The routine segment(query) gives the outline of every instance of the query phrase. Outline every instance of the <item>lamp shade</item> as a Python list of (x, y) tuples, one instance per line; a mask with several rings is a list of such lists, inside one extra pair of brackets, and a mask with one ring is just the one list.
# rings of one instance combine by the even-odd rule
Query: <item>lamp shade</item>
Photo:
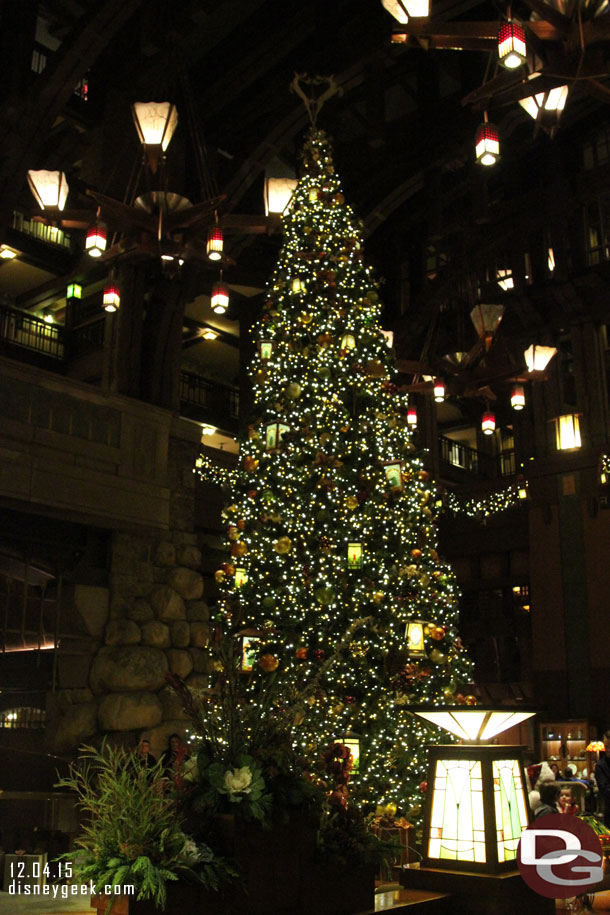
[(85, 241), (85, 249), (90, 256), (95, 257), (99, 257), (105, 251), (107, 243), (107, 229), (105, 224), (101, 221), (97, 221), (88, 228)]
[(120, 291), (118, 285), (112, 282), (105, 285), (103, 293), (103, 307), (107, 312), (112, 313), (117, 311), (120, 305)]
[(486, 341), (491, 339), (502, 319), (504, 311), (504, 306), (496, 304), (478, 304), (470, 311), (470, 317), (472, 322), (479, 337)]
[(418, 422), (417, 411), (416, 406), (410, 405), (407, 410), (407, 425), (412, 428), (416, 427)]
[(519, 103), (528, 114), (535, 120), (539, 121), (545, 126), (551, 126), (556, 124), (565, 106), (568, 94), (568, 85), (562, 85), (543, 92), (538, 93), (523, 99), (519, 99)]
[(507, 729), (528, 719), (534, 715), (534, 711), (507, 708), (501, 709), (491, 709), (477, 706), (466, 708), (450, 707), (444, 708), (438, 707), (427, 709), (423, 708), (414, 710), (416, 715), (446, 730), (465, 741), (477, 743), (491, 739)]
[(524, 409), (525, 403), (525, 392), (522, 384), (515, 383), (511, 390), (510, 402), (513, 409), (519, 411)]
[(140, 141), (144, 146), (160, 146), (162, 151), (165, 152), (170, 142), (178, 123), (178, 113), (175, 105), (170, 102), (135, 102), (132, 107), (133, 116)]
[(383, 7), (401, 24), (407, 24), (410, 18), (420, 18), (429, 16), (429, 0), (382, 0)]
[(558, 351), (555, 347), (542, 346), (533, 344), (524, 351), (524, 358), (529, 372), (540, 372), (545, 370), (549, 362)]
[(581, 446), (581, 439), (579, 418), (579, 414), (565, 414), (555, 418), (556, 434), (556, 444), (558, 450), (578, 450)]
[(526, 59), (526, 45), (525, 32), (522, 26), (515, 22), (505, 22), (501, 27), (498, 34), (498, 53), (500, 61), (505, 68), (510, 69), (515, 69), (523, 64)]
[(64, 173), (59, 171), (39, 170), (28, 170), (28, 182), (31, 190), (37, 202), (41, 209), (54, 209), (63, 211), (68, 193), (69, 187)]
[(435, 378), (434, 383), (433, 390), (434, 400), (439, 403), (444, 401), (446, 393), (446, 389), (444, 381), (442, 378)]
[(483, 122), (477, 129), (475, 140), (475, 151), (476, 161), (485, 166), (492, 166), (497, 162), (500, 156), (500, 148), (498, 127), (488, 122)]
[(289, 204), (293, 194), (297, 186), (297, 179), (284, 177), (280, 178), (269, 177), (265, 179), (264, 195), (265, 209), (266, 215), (274, 214), (282, 214)]
[(229, 304), (229, 295), (228, 288), (222, 283), (217, 283), (213, 288), (211, 299), (211, 306), (214, 313), (221, 315), (226, 312)]
[(221, 260), (223, 251), (223, 234), (221, 229), (216, 226), (209, 230), (207, 239), (206, 252), (209, 260), (214, 261)]

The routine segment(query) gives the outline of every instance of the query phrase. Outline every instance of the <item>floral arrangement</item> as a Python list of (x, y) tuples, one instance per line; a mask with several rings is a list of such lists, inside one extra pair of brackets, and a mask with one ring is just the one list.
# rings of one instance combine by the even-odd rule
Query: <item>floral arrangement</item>
[[(73, 862), (75, 876), (83, 882), (92, 882), (98, 891), (107, 886), (134, 885), (137, 900), (151, 899), (159, 908), (164, 908), (167, 895), (167, 883), (182, 878), (201, 883), (208, 889), (217, 890), (235, 874), (234, 870), (206, 844), (196, 842), (184, 833), (171, 781), (166, 778), (160, 763), (151, 768), (144, 767), (132, 752), (104, 742), (99, 750), (91, 746), (83, 747), (77, 763), (72, 766), (68, 776), (60, 780), (57, 786), (75, 791), (78, 806), (86, 816), (82, 834), (75, 840), (76, 852), (65, 853)], [(113, 900), (112, 895), (107, 906), (109, 913)]]

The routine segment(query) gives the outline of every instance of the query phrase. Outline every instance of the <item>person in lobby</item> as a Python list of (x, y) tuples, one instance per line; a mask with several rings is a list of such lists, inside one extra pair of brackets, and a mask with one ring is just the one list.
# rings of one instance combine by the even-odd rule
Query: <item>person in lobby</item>
[(610, 828), (610, 729), (605, 731), (603, 735), (604, 751), (600, 756), (595, 768), (594, 776), (599, 792), (599, 796), (603, 799), (604, 809), (604, 824)]
[(166, 777), (175, 780), (181, 776), (184, 763), (189, 756), (188, 750), (179, 734), (173, 732), (168, 739), (168, 747), (163, 753), (161, 759)]
[(537, 819), (543, 816), (562, 812), (558, 805), (560, 794), (560, 785), (554, 780), (549, 780), (541, 783), (538, 787), (539, 799), (539, 804), (533, 810), (533, 819)]
[(136, 755), (140, 764), (146, 768), (151, 768), (155, 766), (157, 762), (156, 758), (150, 751), (150, 741), (147, 739), (142, 739), (138, 745)]

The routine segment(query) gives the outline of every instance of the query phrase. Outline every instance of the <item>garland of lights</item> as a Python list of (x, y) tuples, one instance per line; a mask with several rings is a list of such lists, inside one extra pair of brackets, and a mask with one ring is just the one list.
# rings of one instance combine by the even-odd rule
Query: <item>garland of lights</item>
[(605, 453), (601, 455), (600, 462), (600, 475), (605, 475), (605, 478), (607, 481), (610, 476), (610, 454)]
[(238, 474), (233, 470), (219, 466), (212, 461), (208, 455), (200, 454), (196, 460), (193, 472), (197, 474), (201, 482), (217, 484), (223, 487), (231, 489), (236, 486), (238, 478)]
[(465, 515), (473, 519), (480, 520), (514, 508), (522, 503), (524, 497), (519, 494), (522, 487), (515, 483), (500, 492), (491, 493), (481, 498), (471, 498), (459, 496), (451, 492), (445, 495), (444, 502), (447, 509), (458, 515)]

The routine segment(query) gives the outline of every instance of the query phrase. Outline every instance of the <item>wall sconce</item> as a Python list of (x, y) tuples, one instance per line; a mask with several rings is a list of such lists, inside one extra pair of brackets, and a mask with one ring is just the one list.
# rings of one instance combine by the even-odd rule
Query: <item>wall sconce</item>
[(541, 372), (545, 370), (550, 361), (557, 352), (555, 347), (542, 346), (533, 344), (525, 350), (524, 357), (527, 367), (528, 372)]
[(266, 215), (274, 214), (283, 214), (290, 202), (293, 194), (297, 186), (297, 180), (293, 178), (277, 178), (269, 177), (265, 179), (264, 193), (265, 211)]
[(525, 31), (521, 25), (515, 22), (510, 21), (503, 24), (500, 29), (498, 35), (498, 51), (500, 63), (507, 69), (515, 69), (525, 63), (527, 50), (526, 45)]
[(201, 431), (201, 436), (208, 436), (212, 435), (216, 432), (216, 428), (214, 426), (207, 424), (202, 424)]
[(222, 315), (226, 313), (229, 303), (229, 294), (228, 289), (224, 283), (220, 282), (215, 284), (212, 291), (211, 304), (212, 309), (215, 314)]
[(555, 418), (556, 438), (556, 442), (557, 450), (578, 450), (581, 446), (581, 438), (580, 431), (579, 414), (565, 414)]
[(85, 249), (90, 256), (95, 258), (100, 257), (102, 253), (106, 250), (107, 242), (107, 230), (106, 225), (102, 222), (98, 220), (88, 228), (85, 241)]
[(403, 490), (402, 469), (402, 463), (398, 461), (383, 462), (383, 464), (386, 480), (389, 485), (391, 490), (396, 492)]
[(423, 832), (423, 868), (428, 867), (493, 874), (515, 869), (517, 847), (523, 830), (528, 824), (528, 805), (521, 747), (486, 745), (480, 742), (493, 738), (506, 729), (530, 718), (535, 712), (507, 709), (497, 710), (474, 707), (466, 709), (447, 708), (416, 711), (417, 716), (448, 730), (466, 742), (462, 745), (434, 746), (429, 747), (429, 774)]
[(144, 149), (148, 163), (152, 171), (156, 172), (161, 154), (165, 152), (170, 142), (178, 123), (178, 114), (176, 106), (169, 102), (137, 102), (132, 105), (132, 113), (140, 141)]
[(441, 378), (436, 378), (434, 381), (433, 392), (434, 400), (439, 403), (444, 401), (446, 394), (446, 389), (444, 380)]
[(82, 295), (82, 286), (76, 283), (72, 283), (67, 286), (66, 293), (66, 300), (81, 299)]
[(103, 307), (106, 312), (113, 313), (119, 309), (120, 305), (120, 290), (117, 284), (113, 281), (106, 284), (103, 291)]
[(201, 334), (202, 339), (209, 341), (215, 340), (219, 337), (218, 333), (210, 328), (204, 328)]
[(349, 570), (359, 570), (363, 568), (363, 547), (361, 542), (348, 542), (347, 555), (348, 560), (347, 565)]
[(267, 423), (265, 427), (265, 447), (267, 451), (273, 451), (277, 449), (283, 436), (290, 428), (288, 425), (277, 422)]
[(5, 260), (11, 260), (17, 257), (17, 251), (5, 245), (0, 245), (0, 259)]
[(270, 359), (272, 355), (273, 349), (273, 342), (268, 340), (262, 340), (258, 342), (258, 346), (260, 357), (262, 361), (266, 361)]
[(517, 411), (523, 410), (525, 405), (525, 394), (523, 386), (520, 384), (514, 384), (511, 390), (510, 403), (512, 408)]
[(62, 211), (65, 205), (69, 189), (65, 174), (59, 171), (39, 170), (28, 170), (28, 182), (31, 190), (41, 210), (53, 210)]
[(491, 435), (495, 430), (496, 426), (495, 417), (494, 413), (488, 410), (483, 413), (481, 427), (482, 433), (486, 435)]
[(218, 261), (222, 259), (223, 247), (223, 235), (222, 230), (216, 226), (209, 229), (206, 246), (206, 253), (210, 261)]
[(427, 621), (416, 620), (406, 623), (405, 636), (407, 643), (407, 649), (409, 657), (414, 658), (421, 658), (426, 656), (425, 645), (425, 630), (428, 625)]
[(485, 112), (485, 120), (477, 129), (475, 140), (475, 156), (478, 163), (484, 166), (492, 166), (499, 160), (500, 156), (499, 131), (497, 127), (487, 121), (487, 115)]

